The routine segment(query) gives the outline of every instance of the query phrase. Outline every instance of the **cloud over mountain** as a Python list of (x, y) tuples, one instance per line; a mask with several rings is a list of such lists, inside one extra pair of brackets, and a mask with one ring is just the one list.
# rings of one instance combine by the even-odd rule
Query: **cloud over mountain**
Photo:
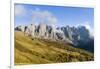
[(46, 10), (44, 10), (44, 11), (39, 9), (39, 7), (37, 10), (37, 7), (35, 11), (34, 9), (32, 12), (32, 21), (34, 22), (35, 21), (39, 21), (45, 23), (49, 24), (47, 23), (52, 24), (58, 23), (57, 22), (58, 20), (57, 19), (52, 13)]
[[(48, 24), (52, 24), (53, 25), (57, 23), (58, 21), (58, 20), (54, 14), (47, 10), (42, 10), (37, 7), (33, 9), (35, 10), (31, 9), (27, 9), (24, 5), (16, 5), (15, 7), (15, 11), (14, 9), (15, 13), (14, 11), (15, 16), (20, 17), (26, 18), (24, 17), (28, 18), (26, 17), (30, 16), (30, 20), (32, 21), (28, 21), (34, 23), (38, 23), (42, 22)], [(28, 11), (27, 12), (27, 10), (28, 10)], [(27, 14), (28, 14), (28, 15), (27, 16)]]

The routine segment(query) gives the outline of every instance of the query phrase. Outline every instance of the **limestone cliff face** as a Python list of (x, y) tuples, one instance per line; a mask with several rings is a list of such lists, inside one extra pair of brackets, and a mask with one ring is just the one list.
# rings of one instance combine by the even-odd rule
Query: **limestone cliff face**
[(27, 26), (19, 26), (15, 28), (15, 30), (24, 32), (26, 34), (24, 35), (31, 36), (33, 39), (34, 37), (37, 38), (35, 37), (43, 39), (48, 39), (57, 41), (61, 41), (68, 42), (76, 46), (78, 46), (80, 41), (82, 42), (86, 42), (86, 43), (91, 40), (90, 35), (90, 33), (88, 29), (87, 30), (85, 26), (73, 27), (68, 26), (68, 25), (64, 27), (56, 27), (48, 25), (47, 25), (44, 23), (40, 23), (40, 24), (36, 26), (37, 25), (32, 24)]

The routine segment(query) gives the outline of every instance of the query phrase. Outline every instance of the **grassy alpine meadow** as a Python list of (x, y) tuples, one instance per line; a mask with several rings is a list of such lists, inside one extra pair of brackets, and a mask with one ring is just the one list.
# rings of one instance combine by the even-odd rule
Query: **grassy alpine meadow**
[(15, 43), (14, 48), (14, 61), (15, 65), (20, 65), (35, 64), (43, 64), (58, 63), (73, 62), (79, 62), (88, 61), (92, 61), (94, 60), (94, 56), (93, 53), (91, 53), (82, 49), (76, 48), (74, 47), (70, 44), (57, 41), (51, 41), (49, 40), (36, 38), (32, 39), (31, 37), (27, 36), (25, 36), (23, 32), (17, 31), (15, 31), (15, 35), (14, 40), (15, 38), (14, 45)]

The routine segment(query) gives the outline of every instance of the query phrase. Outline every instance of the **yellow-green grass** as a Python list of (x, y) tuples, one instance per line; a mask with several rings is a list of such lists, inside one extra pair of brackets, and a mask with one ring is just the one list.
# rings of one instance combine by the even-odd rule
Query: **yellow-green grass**
[(57, 41), (46, 40), (42, 39), (34, 38), (32, 41), (32, 38), (27, 36), (25, 36), (23, 32), (16, 31), (15, 34), (15, 38), (14, 36), (15, 40), (15, 45), (14, 50), (15, 48), (14, 57), (15, 55), (14, 60), (15, 65), (31, 64), (40, 64), (55, 63), (60, 63), (69, 62), (84, 61), (90, 61), (94, 60), (94, 57), (92, 53), (86, 51), (81, 49), (75, 48), (70, 44), (65, 43)]

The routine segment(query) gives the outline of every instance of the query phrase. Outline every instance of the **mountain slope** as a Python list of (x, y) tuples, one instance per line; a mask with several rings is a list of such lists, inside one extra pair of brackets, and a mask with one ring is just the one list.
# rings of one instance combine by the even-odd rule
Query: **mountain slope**
[(15, 58), (14, 56), (15, 62), (14, 60), (15, 64), (16, 65), (31, 64), (41, 64), (52, 63), (56, 63), (69, 62), (84, 61), (90, 61), (94, 60), (93, 54), (81, 49), (75, 48), (70, 44), (57, 41), (53, 41), (49, 40), (39, 39), (35, 38), (33, 39), (30, 37), (24, 35), (23, 32), (17, 31), (15, 31), (15, 53), (14, 51)]

